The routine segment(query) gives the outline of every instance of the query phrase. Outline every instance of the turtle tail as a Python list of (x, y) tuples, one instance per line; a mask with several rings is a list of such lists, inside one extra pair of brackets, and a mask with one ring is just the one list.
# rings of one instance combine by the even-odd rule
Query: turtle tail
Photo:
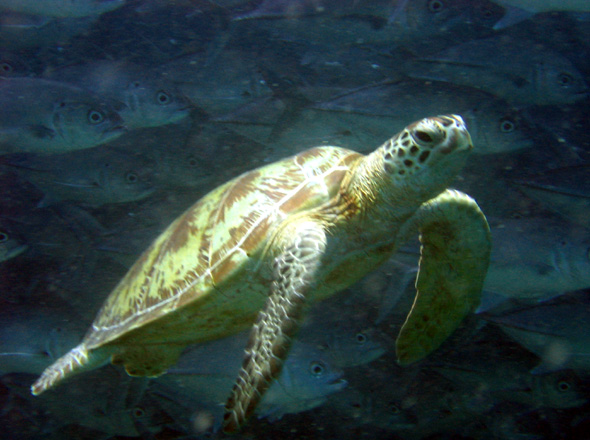
[(32, 394), (36, 396), (53, 387), (67, 377), (87, 369), (89, 362), (89, 354), (85, 344), (82, 343), (60, 358), (47, 368), (44, 371), (37, 381), (32, 385), (31, 390)]

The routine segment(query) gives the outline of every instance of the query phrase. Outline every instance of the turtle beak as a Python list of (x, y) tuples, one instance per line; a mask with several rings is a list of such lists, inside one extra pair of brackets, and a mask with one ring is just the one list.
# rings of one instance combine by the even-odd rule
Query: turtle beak
[(441, 153), (446, 154), (455, 151), (471, 151), (473, 148), (472, 140), (465, 123), (462, 117), (458, 115), (453, 114), (451, 115), (442, 115), (432, 118), (439, 126), (446, 136), (446, 140), (440, 149)]

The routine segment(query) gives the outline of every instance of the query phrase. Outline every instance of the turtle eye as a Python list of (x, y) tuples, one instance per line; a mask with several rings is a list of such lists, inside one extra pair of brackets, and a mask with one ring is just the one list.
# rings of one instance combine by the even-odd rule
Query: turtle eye
[(367, 339), (366, 335), (364, 333), (360, 332), (355, 335), (355, 339), (358, 344), (362, 345), (366, 343)]
[(428, 8), (430, 12), (437, 13), (441, 12), (444, 9), (445, 5), (443, 1), (441, 0), (429, 0), (428, 3)]
[(516, 127), (515, 123), (512, 119), (508, 118), (503, 118), (500, 122), (500, 131), (503, 133), (509, 133), (514, 131)]
[(6, 232), (0, 231), (0, 243), (4, 243), (4, 242), (8, 241), (9, 236), (8, 235)]
[(418, 139), (422, 141), (422, 142), (429, 143), (433, 142), (433, 140), (432, 138), (427, 132), (419, 130), (417, 130), (414, 132), (414, 136)]
[(96, 110), (92, 110), (88, 112), (87, 118), (90, 123), (94, 125), (101, 123), (104, 119), (104, 116), (102, 112)]
[(573, 83), (574, 81), (572, 75), (566, 73), (562, 73), (558, 75), (558, 84), (562, 87), (566, 87), (564, 88), (570, 87)]
[(138, 180), (138, 176), (136, 173), (132, 172), (128, 172), (125, 176), (125, 179), (127, 183), (136, 183)]
[(161, 105), (166, 105), (170, 103), (171, 101), (170, 95), (164, 91), (159, 91), (156, 96), (157, 103)]
[(322, 376), (325, 371), (325, 366), (323, 362), (317, 361), (310, 363), (310, 372), (313, 376), (318, 377)]

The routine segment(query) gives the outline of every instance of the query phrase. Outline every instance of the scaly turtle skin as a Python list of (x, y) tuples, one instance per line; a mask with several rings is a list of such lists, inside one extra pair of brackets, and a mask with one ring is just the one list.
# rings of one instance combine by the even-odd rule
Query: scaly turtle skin
[(490, 237), (487, 221), (474, 200), (460, 192), (445, 189), (459, 172), (473, 146), (461, 117), (453, 115), (428, 118), (412, 124), (367, 156), (338, 147), (318, 147), (244, 174), (210, 192), (169, 226), (146, 250), (107, 299), (82, 343), (47, 368), (31, 388), (34, 395), (40, 394), (68, 376), (106, 363), (123, 364), (130, 375), (155, 377), (167, 371), (187, 345), (223, 337), (252, 326), (244, 362), (226, 408), (224, 431), (236, 431), (253, 412), (271, 381), (277, 377), (306, 305), (342, 290), (387, 260), (408, 237), (419, 232), (422, 245), (415, 302), (398, 336), (396, 350), (400, 364), (416, 362), (438, 347), (477, 305), (489, 261)]

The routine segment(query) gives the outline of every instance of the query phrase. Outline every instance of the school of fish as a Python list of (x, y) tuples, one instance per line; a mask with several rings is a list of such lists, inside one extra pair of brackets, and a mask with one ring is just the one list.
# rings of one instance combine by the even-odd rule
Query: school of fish
[(252, 420), (236, 438), (427, 439), (541, 440), (587, 438), (590, 422), (590, 65), (590, 1), (577, 0), (0, 0), (0, 421), (3, 438), (28, 440), (219, 439), (224, 404), (240, 366), (247, 333), (190, 347), (167, 374), (154, 379), (128, 377), (122, 368), (110, 365), (76, 377), (36, 398), (28, 390), (36, 376), (80, 341), (106, 297), (137, 258), (171, 222), (208, 191), (242, 173), (315, 146), (334, 145), (366, 153), (415, 120), (441, 114), (459, 114), (466, 121), (475, 149), (453, 187), (472, 195), (489, 218), (493, 247), (481, 304), (440, 350), (417, 364), (402, 368), (396, 363), (394, 339), (412, 303), (419, 243), (409, 243), (391, 260), (340, 295), (309, 311), (280, 375), (262, 399)]

